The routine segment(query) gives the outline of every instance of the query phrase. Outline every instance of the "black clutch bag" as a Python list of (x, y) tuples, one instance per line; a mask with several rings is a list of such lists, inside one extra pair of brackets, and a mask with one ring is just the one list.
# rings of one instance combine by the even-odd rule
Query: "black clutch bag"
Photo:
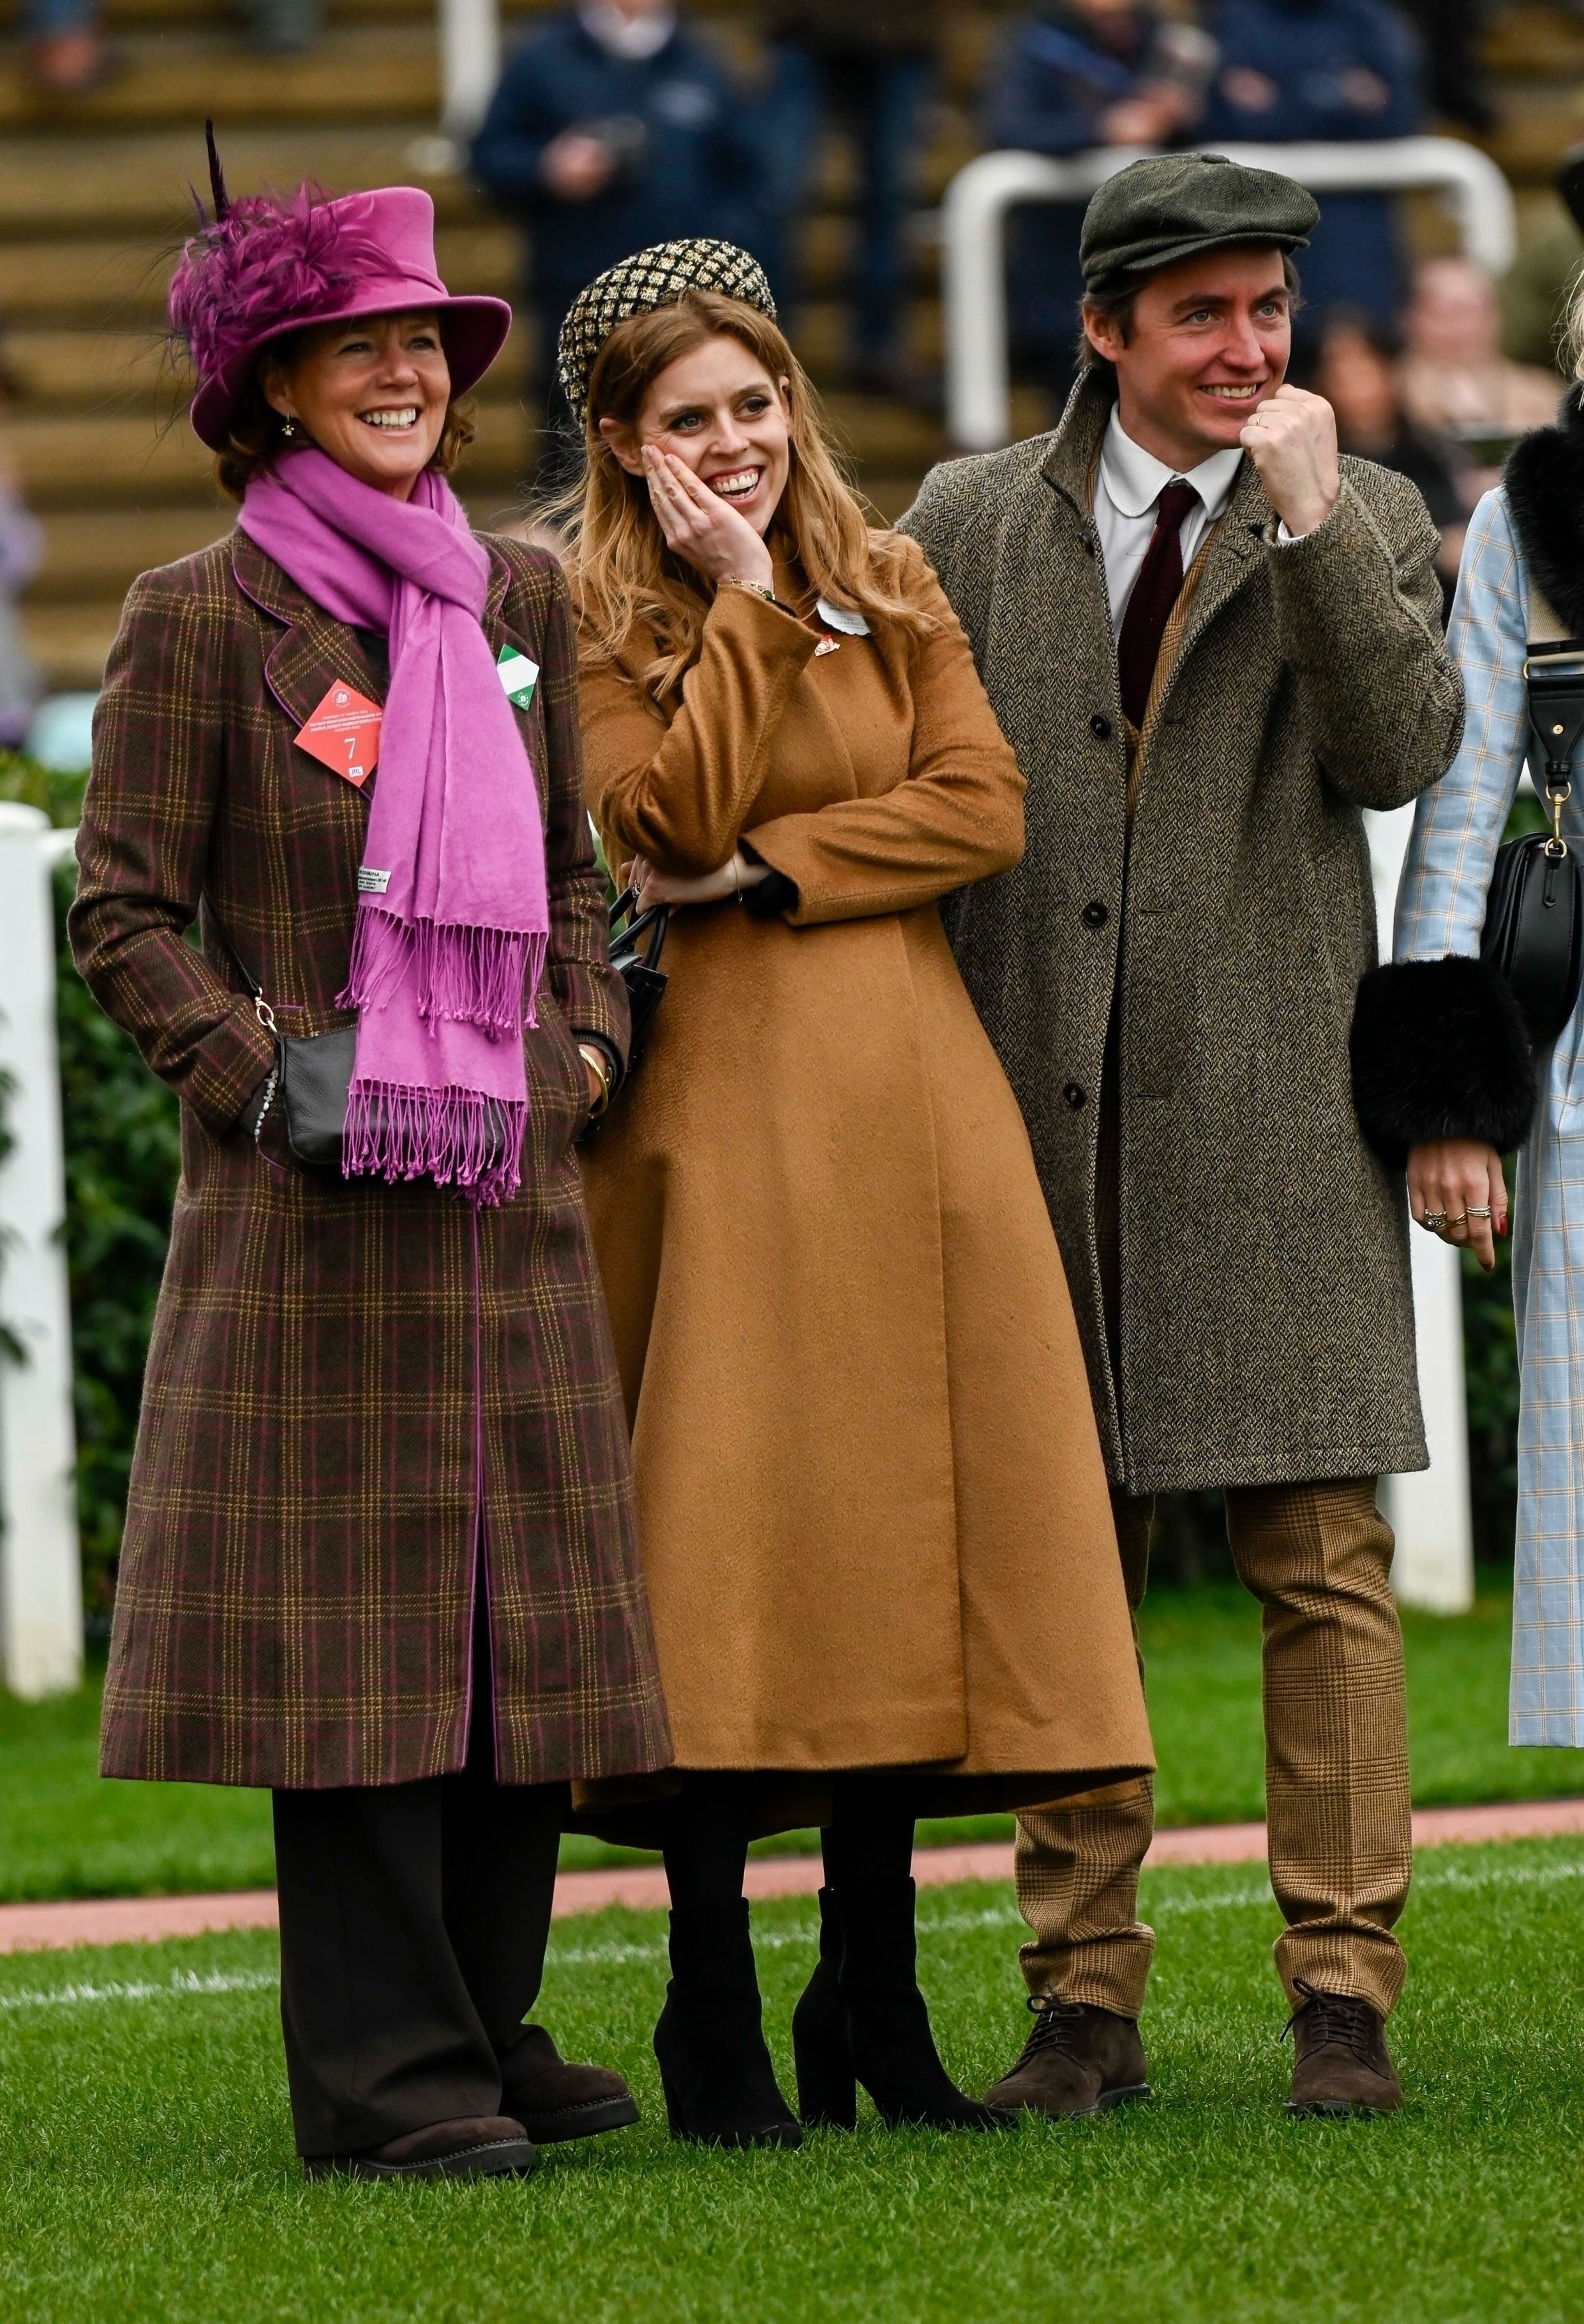
[[(223, 946), (252, 996), (256, 1018), (276, 1044), (277, 1090), (288, 1149), (296, 1167), (305, 1172), (342, 1176), (345, 1133), (357, 1033), (355, 1024), (315, 1036), (295, 1037), (281, 1034), (267, 997), (235, 950), (211, 904), (210, 916)], [(509, 1133), (504, 1118), (493, 1105), (489, 1110), (484, 1167), (497, 1167), (505, 1152)]]
[(1535, 1047), (1552, 1042), (1570, 1019), (1578, 1002), (1584, 951), (1584, 889), (1578, 861), (1561, 834), (1561, 809), (1570, 795), (1571, 762), (1584, 727), (1584, 649), (1578, 641), (1543, 636), (1545, 629), (1561, 629), (1548, 607), (1532, 593), (1530, 641), (1524, 665), (1529, 721), (1528, 756), (1532, 771), (1543, 769), (1552, 830), (1526, 835), (1499, 848), (1487, 901), (1480, 950), (1481, 962), (1499, 973), (1510, 987)]

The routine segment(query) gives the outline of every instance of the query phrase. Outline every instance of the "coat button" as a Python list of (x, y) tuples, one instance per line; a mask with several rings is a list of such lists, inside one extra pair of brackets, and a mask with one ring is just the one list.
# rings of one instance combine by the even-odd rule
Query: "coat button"
[(1101, 901), (1092, 900), (1083, 908), (1082, 917), (1086, 925), (1092, 928), (1099, 929), (1108, 923), (1110, 916), (1108, 907)]
[(1064, 1088), (1063, 1095), (1070, 1108), (1075, 1111), (1082, 1109), (1086, 1102), (1086, 1093), (1083, 1088), (1074, 1082), (1069, 1082)]
[(1112, 731), (1111, 721), (1104, 715), (1097, 712), (1091, 715), (1090, 722), (1091, 732), (1095, 737), (1102, 742), (1110, 738)]

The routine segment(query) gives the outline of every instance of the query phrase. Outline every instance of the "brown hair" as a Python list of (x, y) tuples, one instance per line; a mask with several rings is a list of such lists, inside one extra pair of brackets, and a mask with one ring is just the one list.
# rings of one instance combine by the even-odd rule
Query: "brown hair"
[[(1080, 367), (1115, 371), (1115, 364), (1092, 346), (1083, 324), (1088, 314), (1113, 320), (1124, 346), (1130, 344), (1135, 325), (1137, 299), (1145, 283), (1141, 281), (1103, 291), (1085, 291), (1079, 303), (1079, 331), (1077, 351)], [(1284, 280), (1289, 298), (1289, 313), (1296, 313), (1300, 303), (1300, 282), (1297, 269), (1290, 254), (1283, 254)]]
[(780, 329), (756, 309), (718, 293), (690, 290), (676, 303), (623, 320), (601, 348), (590, 379), (582, 475), (551, 512), (565, 529), (566, 564), (584, 621), (586, 659), (616, 659), (640, 629), (649, 631), (657, 650), (643, 670), (644, 683), (657, 700), (677, 687), (699, 651), (713, 591), (695, 568), (666, 549), (644, 480), (624, 470), (598, 425), (603, 417), (632, 429), (651, 384), (666, 368), (715, 337), (732, 337), (761, 363), (772, 380), (786, 379), (791, 458), (787, 486), (769, 529), (793, 549), (810, 584), (833, 604), (918, 634), (934, 626), (931, 617), (901, 594), (897, 545), (872, 530), (843, 474), (815, 391)]
[[(303, 334), (290, 331), (270, 342), (262, 351), (229, 420), (226, 444), (216, 456), (216, 476), (222, 492), (240, 503), (251, 481), (272, 467), (276, 458), (293, 446), (284, 433), (282, 416), (268, 402), (260, 382), (259, 372), (265, 361), (290, 365), (299, 349)], [(467, 400), (454, 400), (448, 404), (437, 446), (427, 466), (443, 475), (449, 473), (475, 433), (472, 404)]]

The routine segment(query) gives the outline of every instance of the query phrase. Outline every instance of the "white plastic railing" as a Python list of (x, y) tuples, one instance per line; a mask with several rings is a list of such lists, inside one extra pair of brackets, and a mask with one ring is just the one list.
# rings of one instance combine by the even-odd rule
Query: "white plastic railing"
[(441, 89), (440, 133), (459, 146), (465, 145), (481, 123), (500, 77), (501, 48), (498, 0), (438, 0), (437, 19)]
[(12, 1079), (5, 1110), (14, 1145), (0, 1167), (0, 1312), (21, 1344), (22, 1361), (0, 1360), (0, 1680), (11, 1692), (29, 1700), (76, 1685), (82, 1666), (82, 1607), (75, 1492), (70, 1337), (63, 1229), (65, 1204), (55, 994), (55, 938), (49, 872), (73, 836), (51, 831), (41, 811), (0, 801), (0, 924), (7, 932), (0, 988), (0, 1066)]
[[(945, 192), (941, 218), (948, 430), (959, 449), (994, 449), (1009, 440), (1007, 315), (1004, 254), (1006, 212), (1016, 205), (1036, 201), (1083, 201), (1110, 176), (1140, 157), (1146, 149), (1106, 148), (1060, 160), (1025, 152), (1003, 151), (982, 155), (959, 171)], [(1342, 190), (1437, 189), (1446, 195), (1458, 216), (1467, 253), (1499, 276), (1512, 263), (1515, 244), (1513, 200), (1506, 179), (1485, 153), (1456, 138), (1426, 136), (1361, 143), (1231, 144), (1215, 148), (1239, 162), (1290, 175), (1318, 195)]]

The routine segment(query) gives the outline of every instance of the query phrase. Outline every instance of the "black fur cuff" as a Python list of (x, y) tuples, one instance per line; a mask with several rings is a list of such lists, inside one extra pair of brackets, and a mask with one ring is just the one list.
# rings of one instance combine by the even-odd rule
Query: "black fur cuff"
[(1532, 1047), (1515, 1001), (1505, 980), (1474, 958), (1450, 954), (1441, 960), (1408, 961), (1367, 973), (1359, 985), (1349, 1042), (1355, 1108), (1366, 1141), (1391, 1168), (1402, 1167), (1414, 1144), (1442, 1138), (1485, 1141), (1505, 1154), (1526, 1137), (1537, 1101), (1537, 1080)]

